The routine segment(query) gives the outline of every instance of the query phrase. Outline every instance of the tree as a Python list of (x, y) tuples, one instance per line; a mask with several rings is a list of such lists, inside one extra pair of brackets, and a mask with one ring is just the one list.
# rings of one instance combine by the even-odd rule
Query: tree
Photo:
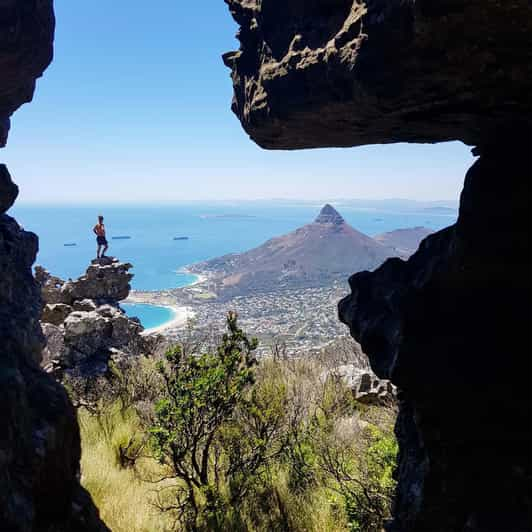
[(232, 312), (227, 317), (228, 333), (224, 334), (220, 344), (214, 352), (197, 355), (187, 353), (178, 345), (167, 352), (165, 361), (160, 363), (158, 368), (164, 380), (164, 397), (156, 404), (156, 420), (151, 432), (156, 453), (161, 463), (169, 467), (169, 475), (164, 479), (175, 478), (182, 481), (171, 504), (160, 505), (163, 509), (176, 511), (179, 518), (192, 530), (197, 530), (203, 521), (211, 529), (219, 528), (217, 524), (223, 512), (223, 484), (225, 474), (234, 470), (234, 464), (224, 465), (218, 443), (223, 427), (231, 421), (238, 405), (243, 402), (244, 393), (254, 382), (253, 367), (256, 363), (253, 353), (257, 347), (257, 339), (250, 340), (237, 325), (237, 314)]

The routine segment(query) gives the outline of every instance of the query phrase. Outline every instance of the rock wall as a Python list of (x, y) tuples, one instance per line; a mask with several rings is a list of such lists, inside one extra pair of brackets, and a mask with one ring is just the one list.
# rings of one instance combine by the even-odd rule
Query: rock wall
[[(402, 403), (397, 432), (401, 447), (398, 496), (393, 531), (526, 531), (532, 528), (532, 434), (530, 430), (532, 401), (529, 381), (532, 374), (530, 329), (532, 292), (530, 214), (532, 165), (528, 154), (516, 139), (507, 146), (501, 141), (496, 152), (483, 154), (467, 174), (458, 224), (426, 239), (417, 253), (407, 262), (390, 260), (373, 273), (356, 274), (349, 281), (353, 293), (340, 304), (340, 316), (370, 356), (373, 367), (379, 376), (390, 378), (402, 391)], [(506, 187), (501, 190), (500, 175), (507, 175)]]
[[(14, 219), (5, 214), (16, 199), (18, 188), (13, 183), (5, 165), (0, 165), (0, 454), (0, 530), (7, 532), (90, 532), (106, 530), (89, 496), (79, 483), (80, 438), (75, 412), (62, 386), (39, 368), (44, 340), (39, 325), (41, 307), (40, 290), (30, 271), (39, 246), (36, 235), (22, 230)], [(5, 145), (10, 125), (10, 116), (21, 105), (32, 99), (35, 81), (51, 61), (54, 21), (51, 0), (5, 0), (0, 3), (0, 148)]]
[(523, 532), (532, 530), (532, 396), (530, 386), (532, 341), (531, 233), (532, 173), (531, 87), (532, 13), (529, 2), (441, 0), (395, 1), (324, 1), (226, 0), (240, 28), (241, 49), (223, 56), (231, 68), (235, 94), (232, 108), (253, 140), (264, 147), (290, 149), (404, 141), (433, 142), (455, 139), (474, 145), (479, 158), (467, 174), (457, 224), (426, 238), (410, 260), (390, 259), (376, 271), (358, 273), (350, 279), (352, 294), (339, 304), (340, 316), (368, 355), (375, 374), (399, 386), (400, 410), (396, 428), (400, 448), (398, 486), (390, 532)]
[[(36, 235), (22, 230), (14, 219), (2, 213), (15, 200), (15, 193), (8, 202), (3, 193), (0, 217), (0, 416), (2, 420), (0, 427), (0, 530), (8, 532), (53, 531), (105, 531), (89, 496), (79, 485), (80, 438), (75, 412), (63, 388), (39, 368), (44, 342), (39, 323), (41, 309), (40, 290), (30, 271), (39, 245)], [(13, 191), (6, 168), (2, 165), (0, 169), (0, 189)]]

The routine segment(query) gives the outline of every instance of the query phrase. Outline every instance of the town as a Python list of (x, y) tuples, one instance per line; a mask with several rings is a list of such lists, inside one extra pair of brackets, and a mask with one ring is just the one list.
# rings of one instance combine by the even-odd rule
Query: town
[[(330, 286), (314, 288), (283, 289), (238, 296), (225, 300), (220, 300), (212, 293), (203, 289), (201, 285), (166, 291), (150, 292), (133, 292), (130, 299), (137, 302), (168, 305), (188, 308), (188, 325), (206, 334), (216, 334), (224, 330), (226, 314), (230, 311), (237, 311), (240, 324), (249, 336), (256, 337), (260, 340), (259, 353), (270, 349), (273, 344), (282, 343), (286, 351), (290, 354), (313, 351), (348, 333), (348, 328), (339, 321), (336, 308), (339, 300), (347, 294), (347, 284), (338, 282)], [(165, 336), (178, 338), (182, 333), (184, 325), (176, 325), (163, 331)]]

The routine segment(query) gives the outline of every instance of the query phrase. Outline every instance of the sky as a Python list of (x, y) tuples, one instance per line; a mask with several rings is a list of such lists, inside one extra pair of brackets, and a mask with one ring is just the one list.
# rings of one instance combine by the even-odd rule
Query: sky
[(237, 29), (223, 0), (200, 2), (121, 0), (97, 0), (81, 3), (70, 0), (55, 0), (57, 23), (54, 61), (39, 81), (33, 103), (23, 106), (13, 117), (9, 143), (2, 155), (21, 191), (18, 201), (47, 203), (142, 202), (235, 199), (409, 198), (423, 200), (457, 200), (462, 187), (464, 176), (473, 159), (469, 148), (458, 142), (433, 145), (405, 144), (282, 152), (261, 150), (249, 139), (230, 110), (232, 88), (228, 69), (223, 65), (220, 55), (239, 46), (234, 36)]

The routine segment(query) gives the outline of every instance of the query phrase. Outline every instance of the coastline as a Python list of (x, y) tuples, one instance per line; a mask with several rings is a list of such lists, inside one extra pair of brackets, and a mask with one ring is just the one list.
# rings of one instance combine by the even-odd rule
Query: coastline
[(127, 299), (121, 303), (135, 305), (135, 304), (150, 305), (158, 307), (164, 307), (170, 309), (172, 313), (172, 318), (159, 326), (143, 329), (142, 335), (147, 335), (157, 333), (163, 333), (172, 329), (176, 329), (184, 327), (189, 320), (193, 318), (195, 314), (190, 307), (186, 306), (176, 305), (175, 302), (168, 293), (154, 291), (153, 293), (147, 292), (137, 293), (131, 292)]
[(192, 282), (180, 288), (186, 288), (201, 284), (208, 280), (208, 276), (204, 274), (193, 272), (186, 268), (181, 268), (183, 269), (178, 270), (178, 273), (195, 276), (196, 279)]
[[(146, 329), (140, 334), (144, 335), (148, 335), (158, 333), (163, 333), (169, 329), (180, 328), (186, 325), (187, 321), (192, 318), (194, 314), (189, 307), (184, 307), (170, 306), (164, 305), (168, 308), (172, 310), (173, 314), (172, 319), (158, 326)], [(162, 306), (161, 304), (156, 306)]]
[[(171, 329), (183, 328), (189, 320), (194, 318), (195, 314), (191, 307), (183, 305), (176, 305), (176, 299), (172, 292), (175, 289), (162, 289), (164, 290), (142, 291), (132, 290), (127, 299), (122, 302), (125, 304), (141, 304), (167, 308), (171, 310), (173, 315), (172, 319), (158, 326), (145, 329), (142, 334), (146, 334), (163, 333)], [(202, 284), (208, 280), (208, 276), (204, 274), (200, 274), (190, 271), (187, 267), (177, 270), (177, 273), (195, 276), (194, 281), (180, 288), (187, 288)]]

